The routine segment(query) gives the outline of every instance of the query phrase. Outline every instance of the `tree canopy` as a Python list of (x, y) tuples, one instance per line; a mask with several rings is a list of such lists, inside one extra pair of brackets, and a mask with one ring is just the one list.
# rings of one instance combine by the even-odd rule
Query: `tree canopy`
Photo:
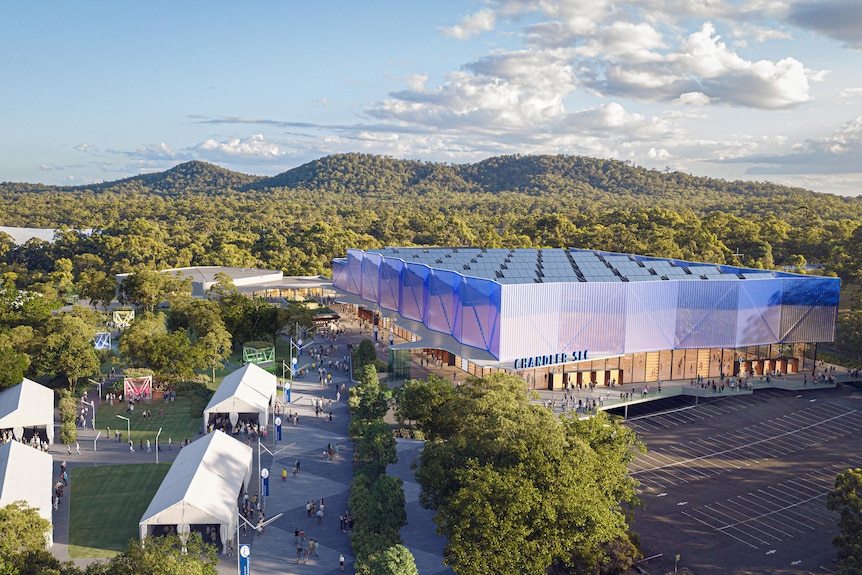
[(25, 552), (44, 550), (48, 544), (47, 536), (52, 529), (51, 523), (40, 516), (37, 509), (30, 507), (25, 501), (17, 501), (0, 508), (0, 563), (8, 561), (18, 554)]
[[(411, 382), (409, 390), (399, 396), (399, 416), (415, 421), (417, 426), (435, 430), (420, 457), (415, 475), (421, 487), (420, 504), (436, 511), (435, 519), (439, 532), (448, 538), (444, 562), (460, 575), (520, 573), (544, 574), (551, 566), (570, 566), (586, 557), (592, 559), (591, 569), (608, 562), (608, 543), (629, 540), (628, 507), (638, 504), (634, 481), (626, 474), (626, 465), (642, 446), (633, 433), (602, 414), (584, 421), (557, 415), (531, 401), (519, 378), (498, 373), (482, 379), (472, 378), (449, 393), (442, 393), (442, 381), (429, 381), (430, 393), (421, 392), (422, 382)], [(413, 410), (414, 398), (423, 394), (436, 398), (435, 405), (426, 415)]]
[(828, 510), (838, 512), (840, 516), (838, 521), (839, 533), (833, 540), (833, 545), (838, 548), (839, 569), (835, 573), (839, 575), (859, 575), (862, 571), (862, 469), (856, 468), (847, 470), (836, 477), (834, 488), (828, 492), (826, 501)]

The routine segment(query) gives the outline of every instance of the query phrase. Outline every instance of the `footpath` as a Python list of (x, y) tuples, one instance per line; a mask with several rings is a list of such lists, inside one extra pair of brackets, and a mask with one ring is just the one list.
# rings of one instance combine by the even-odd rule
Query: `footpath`
[[(338, 517), (348, 509), (349, 492), (353, 474), (352, 464), (353, 446), (348, 437), (349, 413), (347, 399), (351, 382), (344, 369), (330, 371), (333, 377), (332, 385), (321, 386), (309, 355), (302, 354), (296, 368), (307, 370), (307, 374), (295, 380), (291, 386), (289, 411), (299, 414), (297, 426), (289, 425), (284, 417), (281, 441), (275, 441), (276, 435), (271, 423), (264, 444), (273, 455), (261, 449), (261, 466), (270, 470), (269, 495), (262, 500), (267, 519), (283, 512), (282, 517), (267, 525), (262, 536), (257, 536), (250, 528), (245, 536), (241, 534), (239, 544), (251, 544), (250, 571), (255, 575), (302, 574), (319, 575), (340, 573), (339, 556), (345, 557), (345, 573), (354, 573), (350, 535), (342, 531)], [(401, 531), (402, 542), (414, 555), (419, 573), (423, 575), (453, 574), (442, 562), (445, 539), (436, 534), (431, 512), (421, 508), (418, 502), (419, 487), (409, 466), (422, 449), (422, 442), (406, 439), (398, 439), (399, 461), (388, 468), (388, 473), (403, 480), (407, 508), (408, 524)], [(92, 466), (94, 461), (93, 444), (95, 431), (79, 428), (80, 455), (67, 453), (66, 445), (56, 444), (49, 449), (55, 461), (55, 477), (60, 475), (60, 462), (66, 461), (69, 470), (77, 466)], [(108, 441), (101, 437), (95, 455), (98, 466), (143, 463), (155, 457), (153, 453), (130, 453), (127, 444)], [(65, 497), (54, 515), (54, 545), (52, 552), (61, 560), (68, 560), (69, 497)], [(348, 325), (346, 331), (334, 341), (317, 336), (308, 346), (336, 347), (330, 358), (341, 360), (348, 352), (348, 344), (357, 344), (367, 336)], [(308, 558), (307, 563), (297, 563), (294, 529), (303, 530), (307, 538), (317, 540), (319, 554)], [(238, 573), (236, 542), (233, 555), (220, 555), (219, 573), (223, 575)], [(321, 522), (307, 514), (306, 503), (313, 499), (318, 503), (325, 499), (325, 515)], [(332, 399), (332, 421), (329, 420), (329, 406), (320, 416), (315, 415), (313, 400), (321, 398)], [(257, 492), (259, 472), (256, 453), (249, 491), (252, 495)], [(322, 456), (329, 444), (338, 445), (338, 457), (329, 461)], [(180, 450), (168, 451), (162, 448), (159, 461), (172, 461)], [(336, 403), (335, 389), (343, 384), (349, 389)], [(301, 462), (299, 474), (293, 475), (292, 468), (297, 459)], [(90, 563), (93, 559), (79, 559), (74, 562), (80, 566)], [(282, 467), (288, 471), (286, 482), (281, 479)], [(94, 402), (97, 392), (94, 388), (89, 395)]]

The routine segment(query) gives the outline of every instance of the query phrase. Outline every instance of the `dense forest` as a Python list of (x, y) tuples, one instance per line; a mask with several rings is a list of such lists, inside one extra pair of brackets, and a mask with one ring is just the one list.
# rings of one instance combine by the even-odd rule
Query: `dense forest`
[[(0, 233), (0, 272), (15, 272), (20, 287), (47, 280), (59, 259), (71, 262), (69, 272), (76, 280), (84, 269), (98, 269), (110, 274), (144, 268), (201, 265), (256, 266), (283, 270), (287, 275), (328, 274), (334, 257), (343, 257), (348, 247), (369, 248), (394, 245), (448, 245), (492, 247), (580, 247), (769, 268), (817, 263), (825, 273), (856, 279), (862, 260), (862, 200), (763, 183), (709, 179), (676, 172), (649, 170), (619, 161), (570, 156), (499, 156), (474, 164), (456, 165), (402, 160), (362, 154), (344, 154), (325, 157), (273, 177), (249, 176), (201, 162), (187, 162), (167, 171), (89, 186), (63, 187), (16, 183), (0, 183), (0, 225), (58, 229), (53, 244), (34, 239), (19, 247)], [(90, 236), (70, 230), (92, 229)]]

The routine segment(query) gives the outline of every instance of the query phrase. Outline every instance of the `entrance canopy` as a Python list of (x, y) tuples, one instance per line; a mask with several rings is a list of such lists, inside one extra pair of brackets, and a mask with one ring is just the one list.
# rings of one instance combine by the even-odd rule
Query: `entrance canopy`
[[(51, 455), (25, 445), (17, 441), (10, 441), (0, 446), (0, 508), (22, 499), (31, 507), (35, 508), (41, 517), (52, 523), (53, 459)], [(53, 542), (52, 532), (47, 532), (46, 538), (49, 547)]]
[(253, 449), (218, 430), (192, 443), (181, 450), (141, 519), (139, 525), (141, 539), (152, 533), (156, 526), (175, 526), (178, 534), (188, 533), (192, 525), (219, 525), (223, 552), (227, 552), (226, 543), (236, 529), (238, 498), (243, 489), (247, 489), (252, 470)]
[(24, 378), (20, 384), (0, 391), (0, 429), (12, 429), (16, 439), (20, 440), (25, 430), (31, 428), (43, 428), (49, 444), (53, 444), (54, 434), (54, 392), (48, 388), (28, 379)]
[(277, 383), (276, 376), (251, 363), (237, 370), (225, 377), (204, 411), (204, 423), (209, 424), (211, 414), (226, 414), (233, 423), (234, 419), (230, 414), (257, 414), (259, 425), (265, 425), (268, 420), (269, 410), (276, 395)]

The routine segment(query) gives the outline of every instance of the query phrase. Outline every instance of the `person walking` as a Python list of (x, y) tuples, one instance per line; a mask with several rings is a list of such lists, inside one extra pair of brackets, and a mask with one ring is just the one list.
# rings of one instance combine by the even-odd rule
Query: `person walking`
[(340, 554), (339, 557), (339, 565), (340, 571), (342, 571), (343, 573), (344, 569), (345, 559), (343, 554)]

